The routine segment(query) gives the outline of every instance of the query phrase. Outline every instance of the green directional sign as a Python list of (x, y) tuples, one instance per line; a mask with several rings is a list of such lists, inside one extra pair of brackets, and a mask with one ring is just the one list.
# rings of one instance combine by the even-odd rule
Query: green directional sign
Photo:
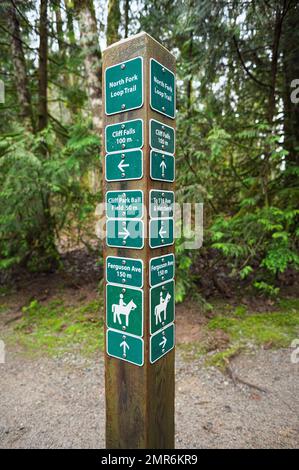
[(174, 156), (161, 152), (151, 150), (150, 155), (150, 175), (153, 180), (156, 180), (168, 182), (173, 182), (175, 178), (175, 160)]
[(122, 180), (124, 181), (137, 179), (141, 179), (143, 175), (143, 156), (141, 150), (132, 150), (116, 153), (106, 154), (105, 159), (105, 173), (106, 181), (118, 181)]
[(106, 126), (105, 131), (105, 147), (106, 153), (118, 152), (126, 150), (139, 149), (143, 147), (143, 123), (142, 119), (136, 119), (134, 120), (127, 121), (120, 123)]
[(118, 247), (129, 248), (142, 249), (144, 245), (144, 226), (143, 221), (134, 219), (125, 220), (115, 219), (108, 219), (106, 225), (106, 237), (107, 245), (111, 247)]
[(150, 281), (150, 286), (155, 286), (162, 283), (174, 278), (175, 266), (175, 259), (173, 254), (168, 254), (170, 255), (165, 255), (153, 258), (150, 261), (149, 271)]
[(129, 191), (106, 191), (106, 213), (108, 218), (125, 218), (129, 219), (142, 218), (143, 214), (143, 191), (137, 190), (133, 190)]
[(122, 333), (111, 329), (107, 329), (106, 336), (106, 346), (107, 354), (113, 357), (129, 362), (138, 366), (143, 366), (144, 362), (144, 343), (143, 339), (138, 337), (127, 334)]
[(140, 56), (136, 58), (108, 67), (105, 72), (105, 104), (106, 114), (109, 115), (128, 111), (133, 109), (140, 108), (143, 104), (143, 60)]
[(164, 153), (175, 154), (175, 132), (173, 128), (151, 118), (150, 123), (150, 145), (152, 149), (164, 152)]
[(171, 245), (174, 243), (174, 223), (173, 219), (151, 219), (149, 226), (149, 244), (151, 248), (155, 248), (160, 247)]
[(138, 336), (143, 336), (143, 291), (139, 289), (119, 286), (111, 284), (106, 284), (106, 322), (108, 327), (113, 329), (118, 330)]
[(172, 72), (160, 63), (153, 59), (150, 59), (150, 104), (151, 108), (158, 112), (163, 114), (173, 119), (175, 118), (175, 76), (173, 72)]
[(152, 218), (169, 217), (173, 217), (174, 213), (174, 191), (150, 190), (150, 217)]
[(175, 328), (174, 324), (170, 324), (170, 325), (150, 337), (150, 362), (153, 363), (159, 359), (173, 349), (175, 342)]
[(174, 279), (161, 285), (154, 287), (150, 288), (150, 333), (153, 334), (157, 331), (166, 326), (174, 321), (175, 309), (175, 298)]
[(112, 283), (127, 285), (140, 288), (143, 287), (143, 261), (139, 259), (120, 257), (108, 256), (106, 259), (106, 276), (107, 282)]

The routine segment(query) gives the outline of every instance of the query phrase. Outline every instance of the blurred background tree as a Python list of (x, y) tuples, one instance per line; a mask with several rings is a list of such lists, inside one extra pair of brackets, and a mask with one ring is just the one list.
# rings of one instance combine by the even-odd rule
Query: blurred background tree
[(192, 251), (178, 250), (178, 299), (182, 300), (195, 283), (206, 292), (208, 279), (223, 295), (232, 281), (242, 286), (247, 285), (271, 295), (276, 294), (284, 277), (298, 268), (299, 120), (298, 94), (292, 84), (299, 76), (299, 6), (296, 0), (245, 1), (239, 0), (212, 2), (205, 0), (116, 0), (46, 0), (34, 1), (4, 0), (1, 4), (1, 28), (0, 73), (5, 85), (5, 103), (1, 104), (0, 183), (0, 270), (19, 264), (31, 269), (50, 269), (59, 263), (61, 242), (66, 237), (74, 237), (76, 241), (98, 249), (93, 230), (93, 216), (96, 205), (101, 199), (101, 110), (102, 106), (101, 81), (101, 50), (109, 44), (143, 30), (151, 34), (177, 57), (177, 197), (179, 202), (205, 202), (205, 225), (204, 248)]

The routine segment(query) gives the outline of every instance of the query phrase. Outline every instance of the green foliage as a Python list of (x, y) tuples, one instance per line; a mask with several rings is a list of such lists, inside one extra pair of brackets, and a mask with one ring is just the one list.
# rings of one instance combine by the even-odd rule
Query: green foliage
[[(176, 239), (176, 268), (175, 272), (176, 278), (176, 294), (175, 292), (176, 303), (181, 303), (185, 298), (187, 294), (193, 286), (193, 280), (191, 275), (189, 271), (192, 264), (192, 259), (190, 254), (184, 250), (183, 243), (182, 239)], [(186, 274), (188, 271), (188, 277)]]
[(277, 294), (279, 290), (270, 284), (274, 282), (278, 273), (283, 273), (288, 267), (299, 268), (299, 258), (297, 250), (297, 237), (295, 231), (298, 214), (298, 210), (283, 210), (276, 207), (261, 208), (257, 208), (253, 211), (241, 212), (231, 217), (218, 217), (211, 227), (211, 238), (212, 246), (222, 252), (230, 261), (233, 271), (239, 274), (242, 280), (252, 273), (253, 269), (250, 263), (254, 262), (256, 266), (254, 274), (254, 285), (258, 290), (273, 295)]
[(0, 151), (0, 248), (1, 257), (0, 269), (5, 269), (16, 263), (23, 263), (32, 269), (46, 268), (52, 264), (53, 260), (58, 259), (56, 244), (60, 234), (73, 217), (77, 224), (77, 228), (85, 222), (94, 209), (95, 197), (84, 184), (83, 179), (96, 164), (99, 141), (84, 124), (80, 122), (68, 129), (68, 135), (62, 139), (58, 137), (54, 129), (51, 125), (40, 134), (34, 136), (22, 130), (12, 136), (8, 135), (4, 136)]

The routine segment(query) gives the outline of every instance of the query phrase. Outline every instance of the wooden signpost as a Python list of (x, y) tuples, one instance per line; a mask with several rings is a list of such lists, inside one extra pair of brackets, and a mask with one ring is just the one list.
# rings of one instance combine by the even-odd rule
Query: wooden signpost
[(174, 231), (175, 128), (175, 57), (145, 32), (135, 36), (109, 46), (103, 53), (103, 137), (104, 185), (106, 209), (106, 241), (104, 250), (105, 276), (105, 310), (106, 314), (105, 331), (106, 447), (112, 449), (169, 449), (174, 448), (174, 350), (175, 340)]

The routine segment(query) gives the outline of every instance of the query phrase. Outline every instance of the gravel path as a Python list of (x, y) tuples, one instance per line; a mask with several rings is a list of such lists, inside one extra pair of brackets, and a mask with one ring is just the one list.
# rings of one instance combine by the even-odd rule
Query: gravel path
[[(178, 352), (177, 357), (176, 414), (176, 448), (297, 448), (299, 443), (299, 364), (292, 364), (290, 360), (291, 350), (266, 351), (261, 350), (253, 354), (241, 356), (235, 359), (232, 366), (235, 373), (238, 377), (267, 390), (267, 393), (246, 385), (236, 384), (217, 370), (203, 367), (200, 361), (184, 362)], [(7, 353), (6, 364), (0, 364), (0, 448), (104, 448), (104, 410), (103, 361), (102, 357), (92, 364), (79, 357), (65, 357), (61, 359), (40, 358), (35, 360), (23, 358), (19, 353)]]

